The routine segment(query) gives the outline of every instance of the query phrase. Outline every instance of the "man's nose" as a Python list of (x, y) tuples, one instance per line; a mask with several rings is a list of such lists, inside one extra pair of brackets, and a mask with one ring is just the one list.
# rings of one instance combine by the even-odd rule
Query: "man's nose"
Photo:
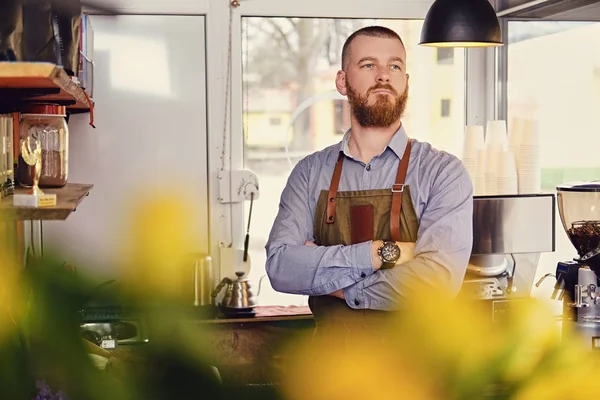
[(388, 71), (383, 71), (379, 73), (377, 77), (377, 82), (382, 83), (389, 83), (390, 79), (389, 74), (386, 72)]

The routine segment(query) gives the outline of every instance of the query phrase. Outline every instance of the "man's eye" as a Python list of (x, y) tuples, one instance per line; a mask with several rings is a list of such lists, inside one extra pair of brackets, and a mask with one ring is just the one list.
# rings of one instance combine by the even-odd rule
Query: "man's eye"
[(366, 63), (368, 64), (363, 64), (363, 68), (370, 68), (374, 65), (371, 63)]
[(401, 66), (397, 65), (391, 65), (391, 68), (394, 69), (401, 70)]

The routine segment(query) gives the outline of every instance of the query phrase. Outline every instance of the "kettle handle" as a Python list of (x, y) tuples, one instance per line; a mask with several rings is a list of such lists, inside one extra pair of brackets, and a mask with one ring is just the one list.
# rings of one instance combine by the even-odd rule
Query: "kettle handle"
[(227, 284), (232, 284), (233, 282), (230, 278), (226, 277), (222, 279), (222, 280), (212, 292), (211, 295), (211, 297), (216, 298), (219, 293), (223, 287)]
[(259, 279), (258, 292), (256, 294), (257, 296), (260, 295), (262, 283), (263, 279), (267, 276), (267, 274), (263, 274), (263, 276)]

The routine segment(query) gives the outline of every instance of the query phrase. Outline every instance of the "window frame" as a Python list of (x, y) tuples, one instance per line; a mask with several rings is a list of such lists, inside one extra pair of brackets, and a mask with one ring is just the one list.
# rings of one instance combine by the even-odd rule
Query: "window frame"
[[(226, 143), (230, 148), (225, 151), (232, 169), (244, 169), (243, 121), (242, 46), (242, 17), (301, 17), (324, 18), (373, 18), (424, 19), (433, 1), (381, 1), (375, 4), (371, 1), (359, 0), (350, 3), (339, 0), (331, 0), (327, 2), (308, 0), (300, 3), (287, 0), (254, 0), (250, 2), (240, 2), (240, 6), (232, 10), (231, 61), (231, 95), (229, 127), (226, 131), (226, 138), (222, 137), (224, 112), (209, 114), (209, 149), (216, 150), (209, 152), (209, 181), (212, 189), (218, 189), (219, 182), (215, 172), (220, 169), (222, 144)], [(466, 60), (465, 77), (465, 124), (483, 124), (489, 114), (490, 85), (486, 82), (490, 79), (488, 55), (488, 49), (469, 49), (465, 51)], [(243, 248), (245, 233), (244, 210), (250, 205), (245, 203), (220, 204), (217, 193), (210, 196), (211, 234), (211, 254), (216, 263), (219, 264), (219, 247)], [(207, 39), (209, 53), (207, 59), (210, 104), (223, 109), (224, 76), (214, 74), (221, 68), (225, 71), (227, 42), (229, 37), (224, 17), (229, 18), (229, 9), (221, 7), (220, 16), (213, 15), (213, 7), (209, 13)], [(220, 57), (211, 57), (211, 47), (215, 54), (218, 46), (222, 47)], [(220, 80), (221, 85), (215, 85)]]

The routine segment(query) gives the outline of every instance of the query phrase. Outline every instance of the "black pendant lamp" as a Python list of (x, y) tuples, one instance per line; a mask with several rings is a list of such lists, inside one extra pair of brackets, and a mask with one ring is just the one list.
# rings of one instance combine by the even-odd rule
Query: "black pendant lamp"
[(488, 0), (435, 0), (427, 14), (422, 28), (420, 45), (434, 47), (484, 47), (499, 46), (503, 44), (500, 26), (495, 10)]

